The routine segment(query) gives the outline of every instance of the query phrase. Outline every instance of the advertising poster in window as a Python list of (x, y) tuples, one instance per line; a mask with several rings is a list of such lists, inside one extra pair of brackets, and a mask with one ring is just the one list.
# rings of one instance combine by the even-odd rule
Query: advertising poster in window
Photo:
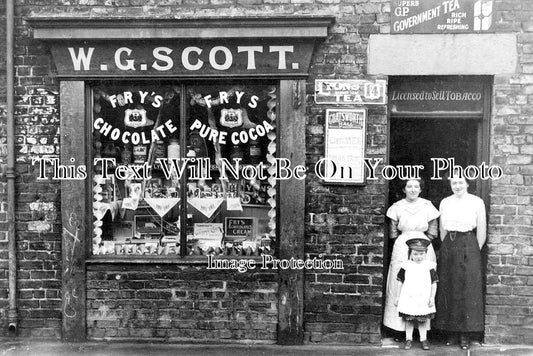
[(367, 112), (366, 108), (359, 108), (355, 109), (326, 109), (326, 122), (325, 132), (326, 136), (325, 147), (325, 157), (322, 167), (326, 183), (357, 184), (364, 184), (365, 129)]

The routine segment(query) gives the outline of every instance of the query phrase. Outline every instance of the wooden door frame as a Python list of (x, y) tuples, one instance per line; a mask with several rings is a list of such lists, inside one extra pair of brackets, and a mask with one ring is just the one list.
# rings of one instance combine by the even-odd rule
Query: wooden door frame
[[(479, 120), (477, 132), (477, 165), (484, 161), (488, 166), (490, 162), (490, 136), (492, 99), (494, 76), (479, 76), (479, 80), (483, 87), (483, 112), (480, 114), (465, 115), (465, 119), (472, 119)], [(385, 218), (384, 233), (383, 256), (383, 263), (382, 310), (384, 310), (386, 295), (386, 283), (388, 276), (390, 257), (388, 253), (389, 245), (390, 241), (389, 237), (388, 220)], [(387, 125), (386, 131), (387, 137), (386, 162), (383, 164), (389, 164), (390, 157), (391, 137), (391, 119), (405, 117), (402, 115), (391, 115), (391, 95), (388, 96)], [(476, 185), (476, 194), (484, 200), (488, 220), (490, 204), (490, 185), (489, 180), (480, 180), (480, 184)], [(423, 118), (430, 118), (439, 119), (454, 118), (458, 114), (450, 113), (420, 113), (419, 116)], [(483, 266), (483, 282), (484, 296), (486, 287), (485, 278), (486, 260), (487, 250), (486, 243), (482, 250)], [(389, 197), (389, 181), (385, 182), (385, 211), (390, 206)], [(390, 93), (390, 85), (387, 89), (387, 93)], [(427, 76), (428, 80), (431, 80), (432, 76)]]

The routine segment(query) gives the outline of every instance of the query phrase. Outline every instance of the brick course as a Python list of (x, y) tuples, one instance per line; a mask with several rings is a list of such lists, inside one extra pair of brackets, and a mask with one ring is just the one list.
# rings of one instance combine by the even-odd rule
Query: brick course
[(232, 342), (250, 340), (269, 343), (275, 342), (277, 336), (278, 302), (278, 277), (275, 271), (245, 272), (206, 271), (204, 266), (195, 267), (183, 265), (89, 265), (87, 277), (87, 316), (88, 338), (97, 340), (108, 339), (149, 339), (163, 341), (178, 341), (194, 339), (223, 341), (232, 340)]
[(494, 91), (493, 126), (491, 134), (491, 157), (493, 162), (504, 167), (504, 178), (492, 182), (490, 197), (491, 201), (489, 223), (485, 339), (494, 343), (532, 343), (533, 339), (529, 327), (533, 316), (531, 308), (532, 298), (532, 255), (533, 234), (531, 227), (533, 213), (531, 209), (533, 190), (529, 189), (532, 183), (533, 165), (531, 147), (533, 143), (533, 122), (530, 117), (531, 111), (530, 105), (533, 101), (531, 87), (533, 80), (530, 75), (531, 51), (533, 40), (531, 21), (533, 10), (529, 1), (498, 2), (495, 18), (497, 29), (502, 32), (518, 31), (518, 46), (519, 64), (518, 73), (514, 75), (495, 77)]

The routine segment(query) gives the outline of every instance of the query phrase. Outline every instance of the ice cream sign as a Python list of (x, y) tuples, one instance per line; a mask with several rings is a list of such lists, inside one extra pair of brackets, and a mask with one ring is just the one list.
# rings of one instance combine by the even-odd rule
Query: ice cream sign
[(112, 75), (141, 77), (146, 76), (206, 76), (239, 74), (254, 75), (277, 74), (283, 76), (306, 75), (309, 65), (314, 42), (298, 42), (290, 43), (285, 42), (246, 41), (233, 41), (209, 41), (195, 43), (179, 41), (173, 43), (149, 42), (151, 43), (133, 41), (124, 43), (87, 41), (80, 43), (55, 43), (51, 48), (60, 76), (107, 76)]

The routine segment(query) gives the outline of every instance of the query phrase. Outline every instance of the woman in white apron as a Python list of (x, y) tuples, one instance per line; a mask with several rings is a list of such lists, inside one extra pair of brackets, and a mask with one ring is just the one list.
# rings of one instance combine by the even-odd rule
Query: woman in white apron
[[(405, 331), (405, 322), (399, 315), (397, 308), (394, 304), (397, 299), (399, 291), (399, 282), (396, 278), (402, 263), (408, 260), (408, 248), (406, 241), (413, 238), (420, 238), (431, 240), (438, 236), (438, 222), (439, 212), (430, 201), (419, 197), (421, 190), (421, 180), (415, 179), (405, 180), (404, 192), (407, 197), (395, 203), (388, 210), (386, 215), (390, 220), (390, 232), (389, 237), (395, 240), (388, 273), (384, 314), (384, 318), (383, 322), (385, 326), (397, 331)], [(430, 243), (426, 257), (429, 261), (436, 262), (436, 258), (434, 250)]]

